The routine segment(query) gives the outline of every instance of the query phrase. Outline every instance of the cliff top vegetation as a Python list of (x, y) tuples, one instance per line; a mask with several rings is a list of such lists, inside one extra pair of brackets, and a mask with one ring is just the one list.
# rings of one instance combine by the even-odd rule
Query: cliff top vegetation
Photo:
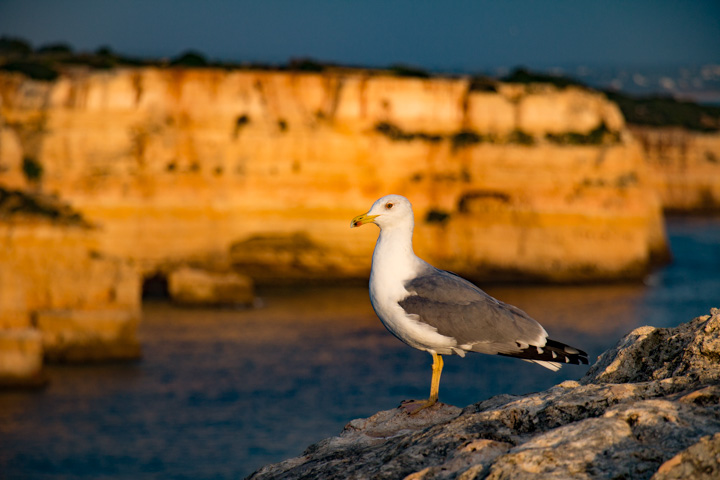
[(20, 217), (28, 217), (47, 220), (54, 223), (79, 226), (88, 228), (91, 225), (85, 220), (81, 214), (68, 205), (55, 198), (44, 195), (36, 194), (26, 191), (7, 189), (0, 186), (0, 220), (7, 220)]
[[(424, 79), (435, 77), (447, 77), (447, 75), (436, 75), (420, 68), (403, 64), (396, 64), (384, 69), (343, 66), (324, 62), (309, 58), (292, 58), (284, 65), (253, 63), (222, 62), (207, 59), (202, 53), (190, 50), (170, 59), (142, 59), (119, 54), (104, 46), (93, 52), (75, 52), (70, 45), (63, 43), (54, 43), (34, 49), (28, 42), (20, 38), (0, 37), (0, 71), (17, 72), (37, 81), (54, 81), (67, 68), (82, 66), (92, 69), (107, 70), (120, 67), (135, 67), (152, 66), (164, 68), (218, 68), (230, 70), (265, 70), (311, 72), (315, 73), (346, 68), (361, 70), (373, 73)], [(703, 105), (688, 101), (679, 100), (669, 96), (633, 97), (617, 91), (605, 90), (605, 95), (619, 106), (628, 124), (662, 127), (666, 126), (681, 127), (690, 130), (707, 132), (720, 130), (720, 107)], [(562, 89), (570, 87), (592, 89), (581, 82), (569, 77), (550, 75), (532, 72), (524, 68), (518, 68), (508, 75), (498, 80), (502, 82), (528, 84), (537, 83), (550, 84)], [(495, 91), (495, 80), (484, 77), (473, 77), (471, 81), (470, 90)]]
[[(701, 105), (694, 102), (679, 100), (669, 96), (634, 97), (618, 91), (604, 90), (603, 93), (612, 101), (618, 104), (628, 124), (658, 127), (680, 127), (696, 131), (720, 131), (720, 107)], [(559, 88), (566, 88), (572, 86), (583, 88), (591, 88), (581, 82), (569, 77), (542, 74), (531, 72), (523, 68), (519, 68), (500, 80), (506, 83), (519, 83), (524, 84), (541, 83), (552, 84)]]

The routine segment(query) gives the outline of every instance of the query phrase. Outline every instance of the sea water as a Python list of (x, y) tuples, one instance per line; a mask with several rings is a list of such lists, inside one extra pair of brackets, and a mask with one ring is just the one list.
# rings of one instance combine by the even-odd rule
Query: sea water
[[(405, 346), (384, 330), (369, 304), (366, 288), (317, 288), (263, 293), (261, 308), (247, 310), (183, 309), (159, 301), (144, 304), (140, 335), (144, 351), (143, 360), (132, 364), (47, 368), (53, 382), (41, 392), (0, 393), (0, 478), (21, 479), (241, 478), (264, 464), (299, 455), (307, 445), (338, 433), (349, 420), (396, 407), (402, 399), (425, 398), (429, 391), (431, 356)], [(688, 218), (667, 221), (675, 263), (649, 276), (644, 284), (567, 287), (487, 287), (488, 292), (527, 311), (544, 325), (552, 337), (588, 351), (592, 360), (624, 334), (641, 324), (670, 327), (707, 313), (711, 307), (720, 307), (720, 219)], [(557, 373), (518, 360), (470, 354), (465, 358), (445, 357), (439, 400), (462, 407), (501, 393), (522, 394), (545, 389), (564, 380), (581, 378), (588, 367), (567, 366)]]

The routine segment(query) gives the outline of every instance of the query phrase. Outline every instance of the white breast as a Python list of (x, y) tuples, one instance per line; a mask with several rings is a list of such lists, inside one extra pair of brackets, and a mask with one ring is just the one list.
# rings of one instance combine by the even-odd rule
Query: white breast
[(443, 354), (453, 353), (453, 347), (457, 344), (456, 339), (439, 334), (435, 328), (420, 321), (417, 315), (407, 314), (398, 303), (411, 294), (403, 287), (408, 280), (415, 277), (421, 271), (428, 268), (428, 265), (414, 254), (412, 247), (413, 218), (411, 208), (404, 215), (388, 217), (379, 222), (381, 229), (374, 251), (370, 279), (370, 299), (377, 315), (388, 330), (408, 345), (424, 351), (432, 351)]
[(385, 327), (398, 338), (410, 346), (425, 351), (431, 350), (443, 354), (449, 354), (455, 352), (457, 343), (454, 338), (439, 334), (435, 328), (420, 321), (417, 315), (407, 314), (398, 303), (411, 294), (404, 287), (405, 282), (416, 275), (418, 268), (422, 267), (422, 261), (415, 257), (414, 265), (392, 256), (386, 257), (380, 261), (374, 256), (370, 280), (370, 297), (373, 308)]

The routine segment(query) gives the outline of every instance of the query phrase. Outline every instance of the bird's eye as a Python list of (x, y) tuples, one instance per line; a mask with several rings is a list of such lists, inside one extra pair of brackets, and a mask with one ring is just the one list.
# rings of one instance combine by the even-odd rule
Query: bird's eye
[(385, 209), (389, 209), (388, 210), (393, 208), (394, 204), (390, 202), (388, 202), (385, 207), (387, 208)]

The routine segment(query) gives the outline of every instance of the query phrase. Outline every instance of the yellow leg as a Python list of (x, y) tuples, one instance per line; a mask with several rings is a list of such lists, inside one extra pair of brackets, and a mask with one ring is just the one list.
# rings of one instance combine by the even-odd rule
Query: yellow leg
[(433, 359), (432, 370), (431, 390), (429, 400), (433, 404), (437, 402), (439, 395), (439, 386), (441, 373), (443, 368), (444, 364), (442, 357), (434, 352), (432, 352)]
[(403, 402), (401, 406), (410, 414), (416, 414), (422, 410), (432, 406), (438, 401), (439, 393), (439, 388), (440, 378), (444, 363), (441, 355), (434, 352), (430, 352), (433, 357), (430, 397), (424, 401), (409, 401)]

